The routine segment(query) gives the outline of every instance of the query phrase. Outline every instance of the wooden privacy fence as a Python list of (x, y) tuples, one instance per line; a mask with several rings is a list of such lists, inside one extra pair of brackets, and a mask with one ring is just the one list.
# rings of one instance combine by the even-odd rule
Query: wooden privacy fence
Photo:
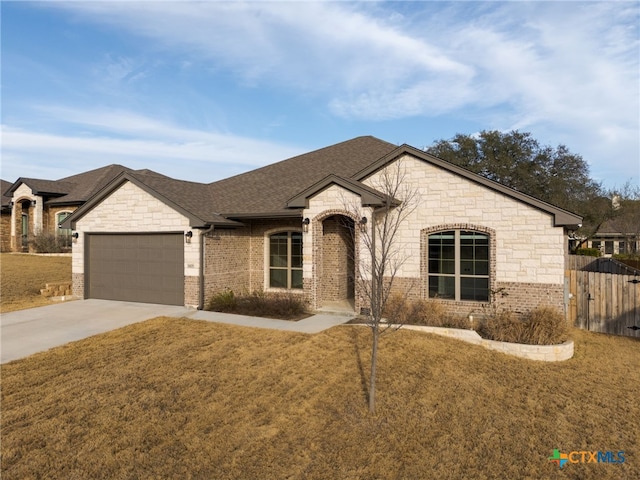
[(565, 270), (575, 270), (628, 275), (640, 275), (640, 269), (633, 266), (632, 263), (636, 263), (627, 260), (628, 264), (612, 258), (598, 258), (585, 256), (571, 255), (567, 255), (565, 258)]
[(640, 328), (640, 275), (625, 275), (574, 270), (566, 270), (565, 274), (569, 295), (567, 310), (568, 321), (580, 328), (595, 332), (614, 334), (640, 338), (640, 330), (629, 328), (635, 326)]

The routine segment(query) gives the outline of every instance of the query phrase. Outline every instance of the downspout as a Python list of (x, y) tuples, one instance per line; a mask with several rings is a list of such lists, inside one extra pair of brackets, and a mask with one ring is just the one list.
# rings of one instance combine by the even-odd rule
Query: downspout
[(204, 279), (205, 257), (205, 242), (207, 234), (213, 232), (214, 228), (213, 223), (206, 229), (201, 231), (200, 235), (199, 256), (199, 300), (197, 310), (204, 310), (204, 302), (205, 300), (204, 295), (205, 277)]

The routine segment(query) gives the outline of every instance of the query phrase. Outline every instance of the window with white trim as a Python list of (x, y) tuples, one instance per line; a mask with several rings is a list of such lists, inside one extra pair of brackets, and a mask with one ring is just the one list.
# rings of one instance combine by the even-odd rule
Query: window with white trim
[(430, 298), (438, 298), (454, 300), (478, 301), (489, 302), (489, 247), (489, 235), (475, 231), (459, 230), (449, 230), (428, 235), (428, 293)]
[(278, 232), (269, 236), (269, 288), (275, 288), (298, 289), (303, 289), (302, 274), (302, 232)]

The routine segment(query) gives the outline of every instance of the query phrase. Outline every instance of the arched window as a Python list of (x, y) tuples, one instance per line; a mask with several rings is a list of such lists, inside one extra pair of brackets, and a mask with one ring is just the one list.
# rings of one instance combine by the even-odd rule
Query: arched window
[(302, 232), (279, 232), (269, 236), (269, 288), (303, 289), (302, 274)]
[(72, 239), (71, 235), (73, 230), (60, 227), (61, 223), (69, 216), (70, 216), (72, 212), (67, 211), (65, 212), (58, 212), (56, 215), (56, 228), (55, 232), (58, 239), (59, 244), (64, 247), (71, 247)]
[(430, 298), (439, 298), (455, 300), (482, 301), (489, 301), (489, 288), (490, 284), (489, 271), (490, 267), (489, 256), (489, 235), (475, 231), (461, 230), (449, 230), (428, 235), (428, 293)]
[(68, 236), (72, 233), (71, 229), (67, 229), (63, 228), (60, 227), (61, 223), (69, 216), (70, 216), (72, 212), (58, 212), (56, 215), (56, 234), (62, 236)]

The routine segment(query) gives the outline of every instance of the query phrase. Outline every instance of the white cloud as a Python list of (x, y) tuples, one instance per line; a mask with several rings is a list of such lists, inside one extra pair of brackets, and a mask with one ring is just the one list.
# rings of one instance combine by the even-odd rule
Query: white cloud
[[(336, 116), (349, 120), (381, 121), (408, 117), (432, 118), (444, 115), (473, 120), (487, 128), (529, 130), (546, 143), (563, 143), (599, 165), (595, 175), (606, 177), (608, 168), (619, 176), (636, 174), (640, 109), (638, 86), (640, 80), (638, 2), (432, 2), (390, 3), (304, 2), (123, 2), (80, 2), (47, 4), (47, 8), (62, 8), (78, 18), (113, 27), (148, 41), (144, 50), (177, 53), (177, 67), (222, 69), (249, 86), (266, 86), (299, 95), (310, 95)], [(170, 146), (160, 137), (145, 138), (146, 131), (159, 132), (164, 126), (187, 155), (205, 155), (194, 146), (187, 149), (184, 139), (200, 139), (201, 132), (179, 129), (161, 122), (128, 114), (101, 112), (97, 119), (77, 118), (78, 124), (110, 129), (115, 136), (139, 135), (156, 146)], [(127, 57), (112, 57), (107, 78), (133, 80), (145, 70)], [(216, 145), (217, 140), (206, 138), (205, 143)], [(104, 146), (120, 145), (113, 139)], [(142, 143), (138, 148), (154, 148)]]
[(373, 98), (387, 91), (415, 90), (415, 82), (430, 79), (436, 82), (462, 84), (472, 78), (473, 70), (445, 53), (443, 48), (424, 38), (407, 34), (396, 22), (388, 23), (367, 13), (368, 6), (339, 3), (305, 3), (215, 2), (191, 3), (157, 2), (150, 9), (149, 4), (133, 2), (123, 3), (82, 2), (64, 5), (77, 13), (98, 22), (105, 22), (154, 40), (169, 48), (229, 68), (247, 83), (261, 82), (286, 88), (325, 94), (333, 92), (334, 100), (343, 106), (352, 95), (356, 104), (355, 112), (363, 111), (357, 104), (361, 93)]
[[(51, 107), (48, 112), (63, 114), (67, 123), (83, 126), (84, 134), (73, 134), (30, 131), (6, 125), (2, 126), (3, 179), (11, 181), (20, 176), (29, 176), (25, 171), (29, 164), (65, 165), (66, 169), (58, 178), (114, 163), (123, 164), (132, 168), (151, 168), (169, 176), (206, 183), (302, 153), (301, 149), (270, 142), (221, 133), (186, 129), (126, 111), (80, 111), (67, 108)], [(41, 172), (34, 175), (39, 178), (45, 178)], [(98, 133), (88, 131), (95, 126)]]

